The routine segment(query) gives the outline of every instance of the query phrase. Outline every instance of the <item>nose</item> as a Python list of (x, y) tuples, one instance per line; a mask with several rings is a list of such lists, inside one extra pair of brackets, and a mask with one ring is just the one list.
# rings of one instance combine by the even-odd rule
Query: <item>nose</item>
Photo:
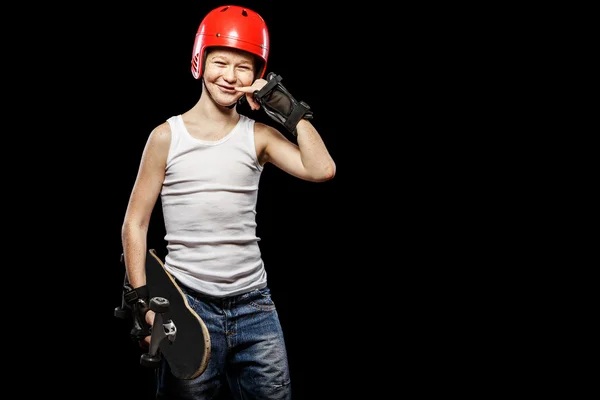
[(235, 69), (232, 67), (227, 67), (224, 72), (223, 75), (223, 77), (226, 81), (231, 82), (235, 82), (236, 80)]

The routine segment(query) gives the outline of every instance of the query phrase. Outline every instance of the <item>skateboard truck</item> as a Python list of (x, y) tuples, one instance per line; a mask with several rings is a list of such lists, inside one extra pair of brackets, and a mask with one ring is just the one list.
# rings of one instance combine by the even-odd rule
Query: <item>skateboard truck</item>
[[(175, 325), (171, 319), (164, 316), (169, 311), (170, 305), (169, 301), (163, 297), (152, 297), (149, 302), (149, 309), (155, 312), (155, 317), (153, 325), (150, 329), (151, 335), (150, 343), (148, 352), (141, 355), (140, 362), (143, 366), (154, 368), (159, 366), (161, 358), (159, 351), (159, 347), (162, 341), (167, 338), (171, 344), (175, 341), (177, 329)], [(124, 295), (121, 301), (121, 305), (114, 310), (114, 316), (120, 319), (126, 319), (131, 317), (131, 310), (127, 307)], [(125, 273), (124, 284), (128, 284), (128, 280), (127, 273)], [(121, 263), (124, 263), (124, 254), (121, 254)]]
[(155, 297), (150, 300), (150, 310), (155, 311), (155, 317), (153, 325), (151, 329), (151, 338), (148, 352), (143, 354), (140, 359), (140, 363), (147, 367), (157, 367), (160, 363), (161, 358), (159, 351), (159, 346), (166, 337), (170, 343), (175, 341), (177, 330), (176, 326), (170, 318), (164, 316), (169, 310), (170, 305), (168, 300), (162, 297)]

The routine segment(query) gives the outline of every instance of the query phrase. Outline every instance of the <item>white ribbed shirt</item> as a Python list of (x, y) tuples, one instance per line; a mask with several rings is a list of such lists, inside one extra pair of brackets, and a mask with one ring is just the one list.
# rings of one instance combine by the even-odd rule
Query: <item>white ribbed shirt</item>
[(182, 283), (199, 292), (218, 297), (235, 295), (266, 286), (266, 273), (258, 244), (259, 239), (256, 234), (256, 207), (260, 175), (263, 169), (257, 159), (254, 141), (254, 120), (242, 115), (233, 130), (219, 141), (204, 141), (192, 137), (187, 130), (180, 114), (167, 119), (171, 129), (171, 142), (167, 160), (165, 178), (161, 192), (161, 201), (166, 231), (167, 253), (164, 266)]

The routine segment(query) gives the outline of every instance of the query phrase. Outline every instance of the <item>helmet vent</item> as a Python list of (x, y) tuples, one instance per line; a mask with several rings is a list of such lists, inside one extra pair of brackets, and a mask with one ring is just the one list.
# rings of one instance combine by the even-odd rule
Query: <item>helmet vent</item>
[[(249, 16), (248, 15), (247, 11), (245, 10), (247, 9), (243, 9), (242, 11), (242, 15), (245, 17)], [(223, 8), (219, 11), (221, 12), (224, 12), (228, 10), (230, 7), (231, 6), (227, 6)]]

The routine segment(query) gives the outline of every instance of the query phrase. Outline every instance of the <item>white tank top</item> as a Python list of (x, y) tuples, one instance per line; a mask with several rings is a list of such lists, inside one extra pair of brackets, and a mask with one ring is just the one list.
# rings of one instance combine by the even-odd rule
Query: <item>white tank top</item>
[(166, 231), (167, 251), (165, 266), (181, 283), (199, 292), (216, 297), (235, 295), (266, 286), (266, 273), (258, 244), (259, 239), (256, 235), (256, 208), (259, 180), (263, 169), (257, 159), (254, 140), (254, 120), (242, 115), (233, 130), (219, 141), (204, 141), (194, 138), (188, 133), (181, 114), (168, 119), (171, 129), (171, 142), (166, 165), (165, 178), (161, 193), (162, 207)]

